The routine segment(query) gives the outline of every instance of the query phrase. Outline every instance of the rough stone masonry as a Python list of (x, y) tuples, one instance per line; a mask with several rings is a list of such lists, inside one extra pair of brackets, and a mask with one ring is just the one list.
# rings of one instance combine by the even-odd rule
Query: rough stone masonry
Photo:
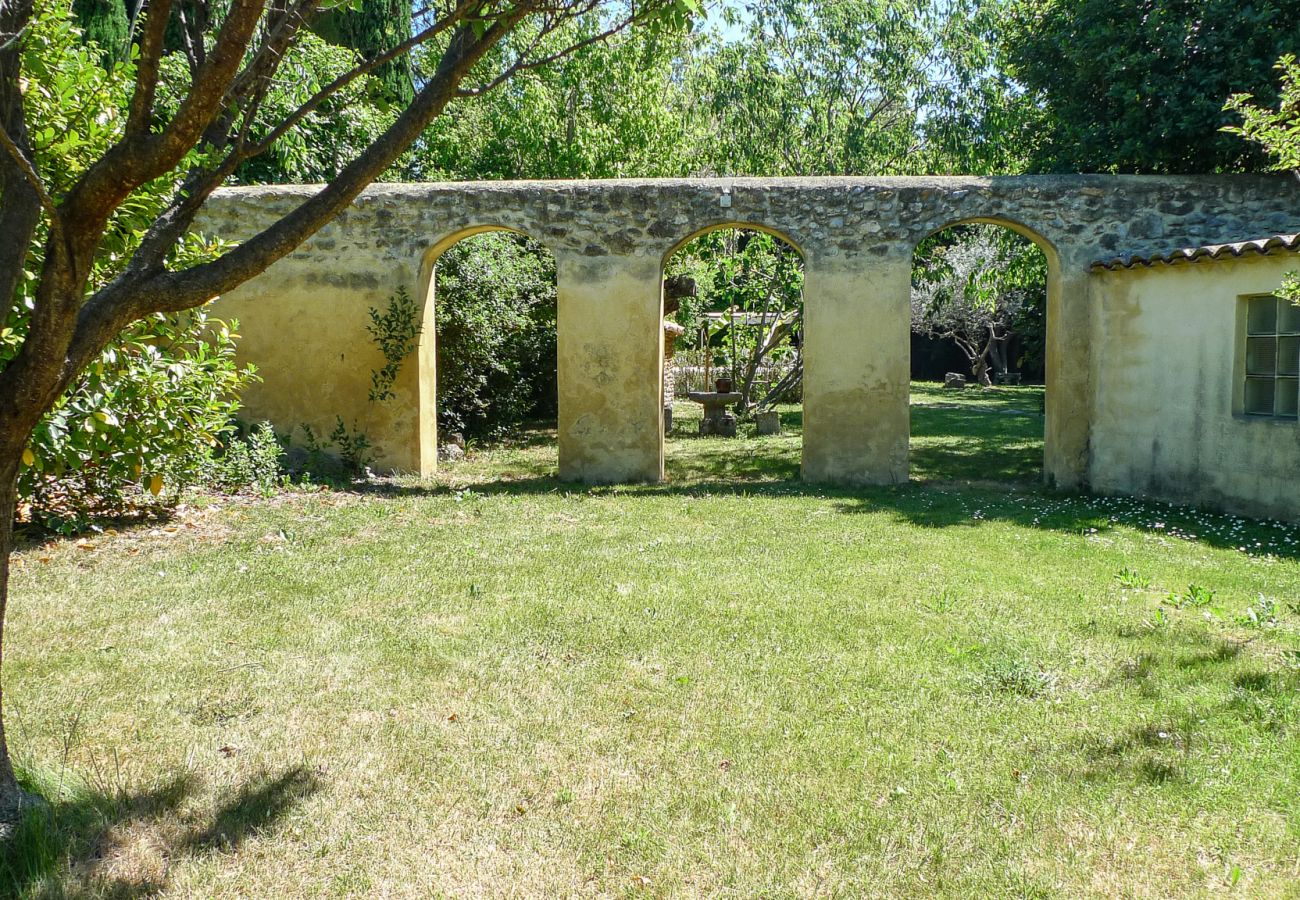
[[(376, 185), (298, 251), (216, 303), (216, 315), (240, 320), (243, 358), (258, 365), (263, 381), (246, 395), (247, 412), (287, 430), (304, 422), (328, 433), (337, 419), (368, 434), (380, 466), (431, 474), (437, 466), (434, 270), (438, 255), (461, 238), (501, 228), (529, 235), (553, 251), (558, 272), (559, 460), (561, 478), (590, 482), (657, 481), (663, 477), (661, 310), (663, 265), (672, 252), (707, 230), (736, 225), (770, 230), (794, 244), (806, 260), (803, 477), (840, 483), (895, 483), (908, 479), (909, 295), (913, 251), (925, 236), (957, 222), (992, 222), (1016, 229), (1044, 248), (1049, 264), (1045, 478), (1068, 488), (1088, 480), (1093, 396), (1093, 262), (1300, 230), (1300, 181), (1288, 176), (1079, 176), (633, 180)], [(416, 357), (403, 366), (393, 400), (369, 402), (370, 372), (383, 362), (365, 330), (368, 308), (382, 305), (401, 286), (424, 303), (423, 335)], [(287, 212), (317, 188), (308, 185), (224, 189), (212, 199), (200, 229), (236, 241)]]

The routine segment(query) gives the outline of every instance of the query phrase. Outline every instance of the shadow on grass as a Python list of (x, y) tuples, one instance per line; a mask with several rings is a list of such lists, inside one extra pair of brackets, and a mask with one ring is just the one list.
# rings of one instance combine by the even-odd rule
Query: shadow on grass
[[(1113, 687), (1133, 687), (1147, 700), (1157, 700), (1166, 689), (1186, 697), (1186, 688), (1193, 683), (1200, 699), (1170, 716), (1168, 703), (1145, 705), (1155, 716), (1118, 727), (1115, 731), (1084, 735), (1077, 743), (1083, 756), (1082, 765), (1070, 768), (1071, 775), (1091, 782), (1124, 778), (1150, 785), (1165, 785), (1186, 781), (1189, 764), (1204, 764), (1204, 753), (1224, 735), (1247, 725), (1278, 739), (1289, 732), (1300, 717), (1300, 671), (1261, 668), (1261, 661), (1242, 656), (1249, 640), (1235, 640), (1197, 629), (1149, 629), (1143, 637), (1151, 648), (1122, 663), (1108, 684)], [(1189, 655), (1186, 647), (1198, 648)]]
[(1044, 418), (1036, 412), (1013, 410), (998, 410), (973, 406), (954, 407), (912, 406), (911, 411), (911, 438), (910, 461), (914, 479), (922, 481), (949, 480), (1003, 480), (1031, 482), (1041, 478)]
[(179, 776), (153, 789), (127, 794), (109, 794), (88, 790), (32, 810), (0, 851), (0, 897), (90, 896), (120, 898), (149, 897), (165, 889), (169, 865), (175, 858), (233, 851), (248, 838), (276, 825), (294, 806), (321, 788), (316, 775), (300, 765), (275, 774), (262, 772), (217, 799), (215, 807), (199, 818), (184, 808), (200, 786), (191, 775)]
[(1233, 549), (1250, 547), (1252, 553), (1300, 559), (1300, 527), (1267, 521), (1251, 522), (1196, 509), (1127, 498), (1114, 498), (1054, 490), (1031, 482), (915, 482), (892, 486), (841, 487), (800, 481), (795, 469), (789, 478), (779, 480), (741, 479), (737, 474), (782, 471), (780, 462), (761, 457), (736, 460), (720, 479), (717, 469), (708, 470), (713, 477), (687, 481), (672, 481), (680, 472), (671, 470), (665, 483), (592, 486), (561, 480), (555, 475), (494, 478), (449, 485), (398, 481), (377, 482), (360, 489), (371, 495), (394, 498), (459, 494), (504, 495), (579, 494), (592, 497), (673, 497), (728, 496), (754, 498), (810, 497), (830, 501), (841, 514), (889, 514), (909, 524), (925, 528), (981, 528), (996, 523), (1069, 534), (1096, 535), (1127, 527), (1185, 539), (1211, 547)]
[[(683, 440), (690, 441), (701, 439), (708, 441), (723, 441), (731, 439), (721, 439), (714, 436), (704, 436), (699, 434), (700, 417), (689, 415), (678, 416), (671, 434), (666, 436), (669, 441)], [(800, 407), (783, 407), (777, 409), (779, 420), (783, 431), (801, 434), (803, 426), (803, 413)], [(747, 421), (740, 424), (741, 435), (752, 435), (754, 430), (753, 421)]]
[[(175, 517), (175, 509), (167, 505), (143, 503), (139, 506), (109, 514), (93, 515), (80, 520), (55, 518), (50, 522), (19, 521), (14, 529), (14, 546), (17, 551), (29, 550), (51, 540), (64, 539), (109, 529), (124, 531), (157, 527), (172, 522)], [(61, 530), (56, 524), (61, 521), (67, 526)]]
[(711, 483), (720, 484), (716, 479), (727, 479), (740, 487), (767, 486), (797, 480), (800, 476), (800, 461), (796, 452), (773, 451), (763, 446), (753, 446), (751, 441), (735, 447), (720, 446), (718, 453), (709, 453), (709, 444), (724, 444), (732, 439), (711, 437), (699, 438), (696, 447), (704, 447), (704, 452), (671, 456), (667, 462), (667, 474), (670, 481), (684, 485)]

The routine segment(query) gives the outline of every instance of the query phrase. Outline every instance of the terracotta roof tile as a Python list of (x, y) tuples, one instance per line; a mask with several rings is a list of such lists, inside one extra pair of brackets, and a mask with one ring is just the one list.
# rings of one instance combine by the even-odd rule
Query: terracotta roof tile
[(1105, 270), (1130, 269), (1138, 266), (1151, 267), (1161, 263), (1168, 264), (1240, 257), (1249, 253), (1265, 255), (1278, 250), (1300, 252), (1300, 233), (1279, 235), (1233, 243), (1209, 245), (1181, 249), (1151, 256), (1114, 257), (1095, 261), (1092, 265), (1093, 270)]

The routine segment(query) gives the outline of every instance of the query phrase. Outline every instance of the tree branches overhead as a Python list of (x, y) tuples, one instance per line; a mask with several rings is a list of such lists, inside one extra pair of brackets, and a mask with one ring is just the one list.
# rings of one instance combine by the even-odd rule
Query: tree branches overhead
[[(151, 311), (189, 308), (233, 287), (287, 253), (332, 217), (395, 160), (456, 97), (487, 91), (521, 71), (541, 65), (637, 23), (679, 24), (692, 8), (686, 0), (654, 0), (628, 5), (608, 0), (443, 0), (418, 11), (419, 29), (387, 50), (359, 60), (288, 109), (266, 101), (275, 86), (296, 76), (283, 67), (312, 37), (307, 30), (320, 11), (320, 0), (149, 0), (134, 21), (134, 60), (117, 66), (133, 85), (107, 147), (68, 185), (52, 185), (37, 166), (25, 125), (19, 83), (24, 38), (35, 14), (29, 0), (4, 0), (3, 34), (11, 64), (0, 68), (0, 95), (11, 99), (0, 127), (0, 150), (6, 158), (3, 203), (18, 199), (20, 181), (40, 202), (50, 235), (37, 303), (63, 309), (63, 330), (52, 346), (66, 348), (64, 371), (50, 382), (53, 390), (130, 320)], [(378, 138), (358, 148), (326, 188), (260, 234), (213, 260), (180, 269), (167, 263), (208, 196), (244, 164), (268, 152), (323, 105), (381, 67), (414, 52), (420, 54), (425, 72), (407, 104), (394, 110)], [(171, 199), (132, 251), (129, 262), (106, 284), (90, 284), (90, 274), (110, 219), (128, 198), (160, 178), (173, 184)], [(563, 42), (565, 26), (579, 20), (598, 20), (600, 28)], [(36, 225), (29, 222), (13, 233), (24, 246), (35, 235)], [(512, 35), (510, 55), (490, 53)], [(22, 364), (16, 358), (0, 377), (0, 385)]]

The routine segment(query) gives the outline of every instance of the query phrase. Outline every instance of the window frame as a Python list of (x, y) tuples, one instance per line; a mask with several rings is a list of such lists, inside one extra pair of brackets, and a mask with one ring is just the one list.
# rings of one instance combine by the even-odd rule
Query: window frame
[[(1300, 423), (1300, 309), (1273, 293), (1260, 293), (1240, 296), (1234, 386), (1235, 411), (1245, 419), (1286, 424)], [(1276, 304), (1270, 317), (1251, 315), (1265, 299)], [(1272, 408), (1270, 412), (1260, 411), (1260, 403), (1252, 402), (1252, 395), (1266, 392)]]

